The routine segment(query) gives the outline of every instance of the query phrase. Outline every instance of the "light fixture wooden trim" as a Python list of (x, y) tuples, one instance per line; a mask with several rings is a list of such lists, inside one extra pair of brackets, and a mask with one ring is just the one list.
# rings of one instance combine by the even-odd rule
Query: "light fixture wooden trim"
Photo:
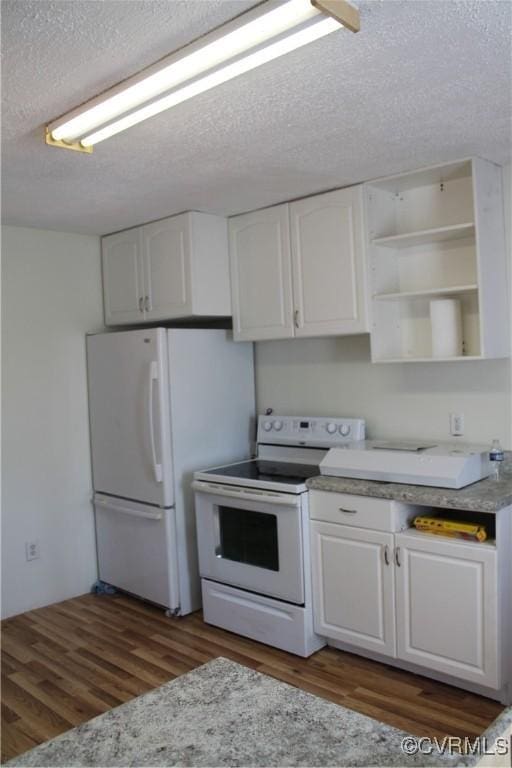
[(360, 29), (360, 17), (358, 9), (346, 0), (311, 0), (312, 5), (321, 11), (335, 19), (341, 23), (345, 27), (353, 32), (358, 32)]
[(79, 141), (69, 142), (65, 142), (61, 140), (54, 139), (52, 135), (50, 127), (46, 125), (45, 130), (45, 142), (47, 145), (71, 150), (91, 154), (93, 151), (93, 146), (83, 146)]

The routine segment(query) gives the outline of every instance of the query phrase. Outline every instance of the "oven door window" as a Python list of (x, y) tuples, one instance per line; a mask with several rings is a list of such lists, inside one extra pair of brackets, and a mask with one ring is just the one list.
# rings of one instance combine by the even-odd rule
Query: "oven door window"
[(279, 571), (278, 535), (277, 528), (277, 517), (273, 514), (251, 511), (225, 506), (218, 506), (220, 542), (217, 555), (222, 558), (274, 571)]

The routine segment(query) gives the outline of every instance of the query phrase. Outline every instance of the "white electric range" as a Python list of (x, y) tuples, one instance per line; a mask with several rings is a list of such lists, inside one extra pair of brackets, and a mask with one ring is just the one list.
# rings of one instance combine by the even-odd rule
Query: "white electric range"
[(260, 416), (258, 420), (257, 457), (251, 460), (196, 472), (194, 482), (200, 572), (202, 588), (204, 618), (206, 622), (305, 657), (322, 647), (326, 642), (313, 631), (308, 520), (307, 478), (320, 474), (319, 465), (330, 447), (346, 446), (365, 437), (365, 420), (322, 417)]

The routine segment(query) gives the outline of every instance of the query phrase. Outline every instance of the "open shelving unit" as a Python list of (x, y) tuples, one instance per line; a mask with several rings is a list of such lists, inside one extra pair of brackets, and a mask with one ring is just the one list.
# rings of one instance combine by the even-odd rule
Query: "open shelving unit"
[(458, 543), (477, 547), (496, 548), (496, 516), (488, 513), (481, 513), (457, 509), (437, 508), (432, 508), (426, 514), (427, 517), (441, 518), (484, 526), (487, 532), (487, 538), (483, 541), (460, 537), (445, 536), (439, 533), (417, 529), (412, 525), (407, 531), (408, 535), (416, 536), (420, 538), (430, 537), (435, 541), (448, 541), (451, 543)]
[[(509, 356), (509, 349), (503, 204), (501, 186), (501, 168), (477, 157), (376, 180), (366, 184), (367, 241), (373, 318), (371, 336), (373, 362), (416, 362), (470, 360)], [(430, 319), (430, 301), (437, 298), (458, 298), (461, 304), (463, 343), (462, 356), (435, 359), (432, 354), (432, 337)]]

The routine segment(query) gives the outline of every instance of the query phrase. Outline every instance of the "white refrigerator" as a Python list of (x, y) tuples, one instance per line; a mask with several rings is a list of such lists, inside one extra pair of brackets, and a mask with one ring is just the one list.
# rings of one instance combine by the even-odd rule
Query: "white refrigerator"
[(198, 609), (201, 604), (197, 557), (194, 502), (191, 484), (194, 470), (240, 460), (251, 455), (255, 413), (253, 345), (249, 343), (233, 343), (230, 331), (213, 329), (150, 328), (139, 330), (96, 334), (87, 337), (87, 355), (93, 478), (99, 577), (104, 582), (165, 607), (170, 612), (183, 615)]

